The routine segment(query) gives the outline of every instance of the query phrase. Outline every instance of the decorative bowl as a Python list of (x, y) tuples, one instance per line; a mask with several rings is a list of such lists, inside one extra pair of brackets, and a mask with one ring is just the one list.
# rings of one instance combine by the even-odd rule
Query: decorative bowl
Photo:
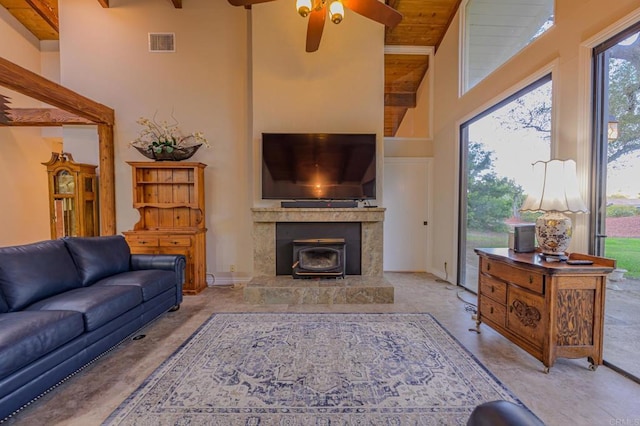
[(168, 152), (164, 149), (160, 152), (156, 152), (149, 148), (135, 147), (141, 154), (150, 159), (158, 161), (180, 161), (188, 159), (194, 155), (201, 145), (202, 144), (195, 145), (183, 147), (178, 147), (174, 148), (172, 152)]

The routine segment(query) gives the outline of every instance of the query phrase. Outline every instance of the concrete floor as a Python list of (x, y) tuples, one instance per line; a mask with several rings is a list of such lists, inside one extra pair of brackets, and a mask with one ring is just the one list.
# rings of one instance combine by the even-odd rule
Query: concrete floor
[(340, 305), (251, 305), (243, 303), (242, 288), (220, 287), (209, 288), (199, 295), (186, 297), (179, 311), (166, 314), (142, 331), (147, 337), (138, 341), (129, 340), (116, 349), (37, 401), (6, 423), (12, 425), (98, 425), (203, 323), (214, 312), (429, 312), (436, 318), (500, 380), (548, 425), (640, 425), (640, 385), (603, 366), (591, 372), (586, 359), (569, 360), (559, 359), (549, 374), (543, 374), (542, 364), (485, 325), (481, 326), (482, 334), (467, 331), (475, 324), (460, 297), (475, 304), (475, 296), (451, 285), (434, 281), (434, 277), (427, 274), (389, 273), (384, 275), (395, 287), (395, 304)]
[(607, 285), (605, 304), (604, 342), (603, 351), (604, 361), (640, 379), (640, 279), (626, 279), (620, 281), (609, 281)]

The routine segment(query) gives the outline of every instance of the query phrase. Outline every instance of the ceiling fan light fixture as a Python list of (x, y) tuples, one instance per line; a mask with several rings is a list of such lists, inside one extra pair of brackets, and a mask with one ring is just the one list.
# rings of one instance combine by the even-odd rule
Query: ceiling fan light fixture
[(330, 19), (334, 24), (338, 24), (343, 21), (344, 13), (344, 7), (341, 1), (335, 0), (330, 4), (329, 9)]
[(297, 10), (298, 14), (304, 18), (306, 18), (309, 14), (311, 12), (312, 2), (311, 0), (297, 0), (296, 5)]

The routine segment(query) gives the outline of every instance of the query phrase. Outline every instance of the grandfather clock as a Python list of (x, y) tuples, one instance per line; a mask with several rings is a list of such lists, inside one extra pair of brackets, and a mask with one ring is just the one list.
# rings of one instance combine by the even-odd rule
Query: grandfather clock
[(99, 229), (97, 198), (97, 186), (96, 165), (84, 164), (74, 162), (70, 153), (57, 153), (53, 152), (50, 161), (43, 163), (47, 168), (49, 191), (49, 197), (51, 236), (54, 239), (70, 236), (99, 236)]

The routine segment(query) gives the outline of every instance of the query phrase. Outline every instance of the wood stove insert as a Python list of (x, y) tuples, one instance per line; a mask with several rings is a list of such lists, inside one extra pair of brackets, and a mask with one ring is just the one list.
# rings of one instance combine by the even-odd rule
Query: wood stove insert
[(292, 278), (344, 278), (346, 270), (346, 259), (345, 240), (341, 238), (335, 238), (333, 239), (298, 239), (293, 241), (293, 255)]

